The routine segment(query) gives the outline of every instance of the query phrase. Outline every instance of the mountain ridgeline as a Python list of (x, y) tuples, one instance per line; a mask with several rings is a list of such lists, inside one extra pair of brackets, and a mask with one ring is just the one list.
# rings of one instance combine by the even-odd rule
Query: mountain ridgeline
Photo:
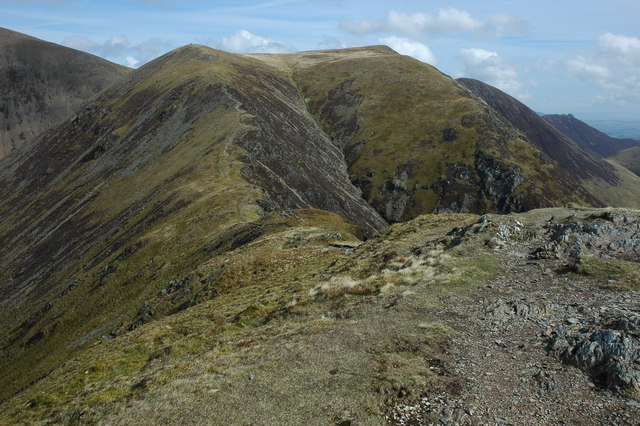
[[(550, 206), (640, 205), (638, 177), (582, 149), (543, 120), (535, 121), (522, 106), (483, 85), (464, 80), (456, 82), (433, 67), (380, 46), (278, 55), (237, 55), (189, 44), (132, 71), (108, 63), (92, 70), (105, 78), (73, 102), (95, 95), (64, 118), (50, 121), (46, 108), (31, 108), (29, 99), (15, 97), (15, 109), (33, 109), (36, 117), (21, 122), (22, 134), (38, 134), (0, 160), (0, 343), (0, 400), (7, 399), (99, 341), (110, 340), (160, 318), (175, 314), (204, 302), (232, 296), (252, 278), (256, 283), (275, 262), (279, 268), (278, 285), (290, 285), (313, 273), (316, 262), (372, 236), (392, 223), (410, 220), (427, 213), (510, 213)], [(293, 251), (311, 242), (328, 242), (301, 263), (272, 258), (264, 252), (247, 267), (234, 269), (234, 256), (243, 248)], [(16, 69), (13, 81), (24, 81), (29, 72)], [(301, 230), (303, 237), (289, 238), (291, 229)], [(243, 315), (263, 308), (247, 305)]]
[(542, 117), (567, 136), (579, 144), (584, 148), (603, 157), (609, 157), (620, 151), (636, 146), (640, 145), (640, 141), (626, 138), (617, 138), (611, 137), (592, 127), (570, 114), (549, 114)]

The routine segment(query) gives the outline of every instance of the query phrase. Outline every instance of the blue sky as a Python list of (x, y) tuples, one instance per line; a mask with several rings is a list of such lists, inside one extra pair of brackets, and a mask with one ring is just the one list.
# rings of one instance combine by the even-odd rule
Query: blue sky
[(603, 119), (640, 120), (640, 0), (489, 0), (427, 1), (275, 0), (206, 1), (202, 0), (0, 0), (0, 26), (98, 55), (115, 62), (137, 67), (162, 54), (187, 43), (198, 43), (233, 52), (283, 52), (383, 44), (435, 66), (452, 77), (474, 77), (489, 83), (515, 96), (537, 111), (548, 113), (571, 113), (584, 120)]

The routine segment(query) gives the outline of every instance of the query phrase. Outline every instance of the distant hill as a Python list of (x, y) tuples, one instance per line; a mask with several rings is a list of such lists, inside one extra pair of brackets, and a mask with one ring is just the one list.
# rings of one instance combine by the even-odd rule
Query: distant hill
[(578, 180), (581, 187), (605, 205), (635, 207), (640, 206), (640, 182), (634, 174), (623, 168), (611, 164), (599, 156), (583, 148), (521, 102), (496, 88), (477, 80), (469, 79), (459, 79), (458, 82), (485, 101), (488, 105), (497, 111), (508, 122), (524, 133), (527, 139), (560, 165), (562, 169)]
[(625, 149), (635, 146), (640, 145), (640, 141), (631, 139), (621, 139), (611, 137), (582, 121), (577, 119), (571, 114), (550, 114), (542, 117), (567, 136), (583, 147), (603, 157), (607, 157)]
[(4, 28), (0, 28), (0, 158), (50, 128), (71, 117), (80, 105), (128, 73), (129, 69), (89, 54), (24, 35)]
[(616, 162), (630, 170), (636, 174), (640, 176), (640, 146), (636, 146), (619, 152), (615, 154), (608, 158), (608, 159)]

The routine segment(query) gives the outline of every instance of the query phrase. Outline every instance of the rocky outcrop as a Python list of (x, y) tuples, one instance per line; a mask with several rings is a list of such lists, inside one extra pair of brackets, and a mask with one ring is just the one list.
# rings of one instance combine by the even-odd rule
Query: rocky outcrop
[(609, 258), (617, 258), (640, 262), (640, 218), (635, 211), (608, 211), (593, 217), (589, 217), (585, 220), (578, 220), (566, 222), (558, 222), (551, 220), (545, 225), (549, 233), (549, 241), (534, 251), (532, 257), (539, 258), (578, 259), (583, 256), (593, 256)]
[(499, 211), (506, 214), (523, 210), (522, 200), (523, 194), (518, 195), (516, 190), (520, 184), (525, 181), (518, 169), (507, 169), (495, 159), (486, 155), (483, 151), (476, 152), (476, 166), (483, 191), (489, 199), (494, 200)]
[(596, 384), (620, 392), (640, 396), (640, 316), (629, 314), (607, 318), (603, 323), (596, 323), (576, 329), (565, 327), (555, 330), (547, 346), (549, 353), (568, 363), (576, 366), (584, 370), (591, 375)]

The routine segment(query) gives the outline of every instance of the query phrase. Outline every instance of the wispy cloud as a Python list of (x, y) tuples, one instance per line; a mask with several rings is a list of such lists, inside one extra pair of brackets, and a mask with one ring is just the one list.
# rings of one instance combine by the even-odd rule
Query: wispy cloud
[(332, 36), (323, 36), (322, 40), (318, 45), (318, 49), (340, 49), (345, 48), (348, 46), (347, 45), (337, 38)]
[(88, 37), (80, 35), (74, 35), (64, 39), (63, 43), (65, 46), (88, 52), (125, 65), (132, 67), (143, 64), (167, 52), (176, 47), (173, 42), (156, 38), (147, 40), (143, 42), (135, 44), (130, 43), (127, 37), (123, 35), (116, 35), (102, 42), (97, 42)]
[(450, 34), (466, 34), (485, 37), (500, 37), (509, 33), (524, 33), (528, 31), (526, 23), (518, 18), (502, 14), (494, 15), (484, 22), (472, 16), (469, 12), (453, 8), (439, 9), (435, 15), (420, 12), (409, 14), (391, 9), (382, 19), (357, 21), (345, 20), (341, 22), (340, 27), (344, 30), (355, 35), (363, 35), (388, 32), (393, 33), (398, 33), (411, 36), (425, 35), (434, 36)]
[(58, 5), (75, 1), (76, 0), (0, 0), (1, 3), (28, 4), (37, 4), (50, 6), (54, 5)]

